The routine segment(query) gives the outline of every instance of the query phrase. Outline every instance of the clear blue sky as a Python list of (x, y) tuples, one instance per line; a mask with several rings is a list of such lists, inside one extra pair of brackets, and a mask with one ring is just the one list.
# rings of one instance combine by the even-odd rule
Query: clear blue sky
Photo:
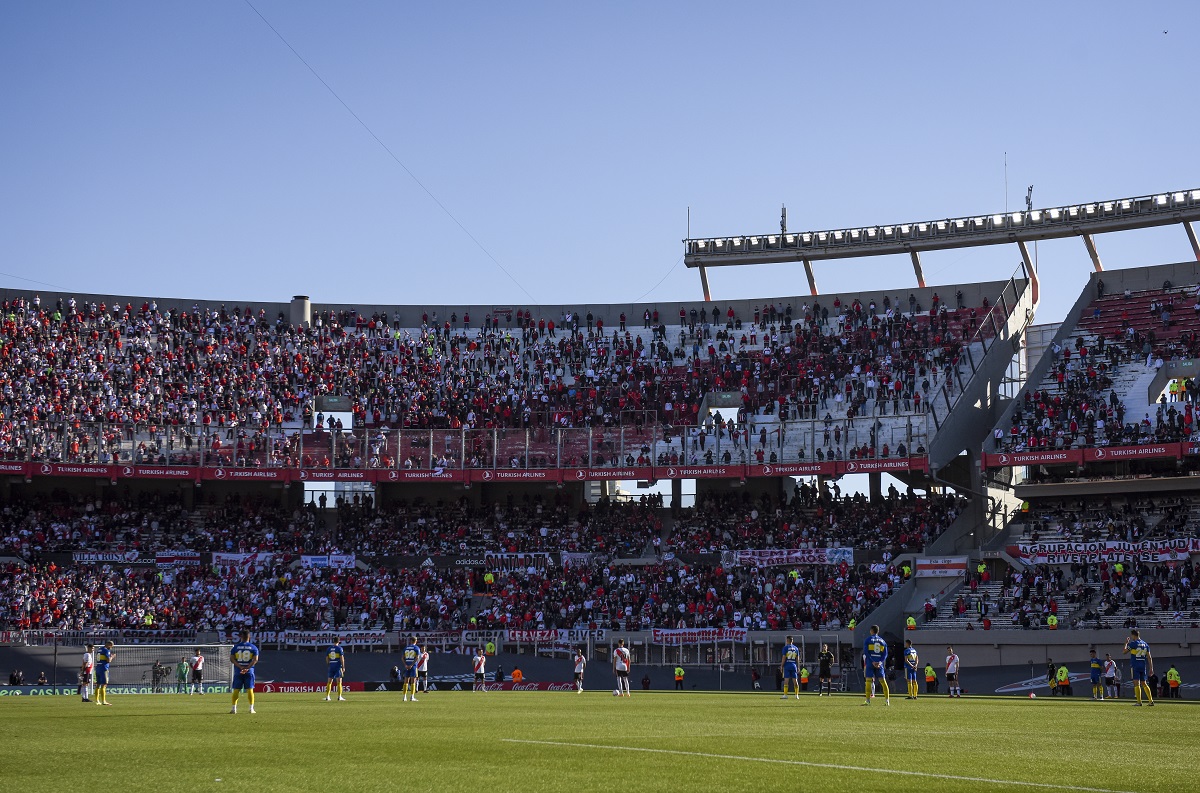
[[(666, 277), (647, 299), (699, 299), (698, 277), (679, 264), (689, 205), (694, 236), (770, 231), (783, 202), (793, 230), (887, 223), (998, 211), (1005, 207), (1004, 154), (1007, 150), (1009, 206), (1020, 207), (1031, 182), (1038, 206), (1197, 187), (1195, 76), (1199, 4), (1053, 3), (426, 3), (253, 1), (259, 10), (393, 152), (518, 281), (512, 282), (352, 117), (243, 1), (9, 3), (0, 4), (1, 287), (46, 289), (15, 275), (79, 291), (276, 301), (303, 290), (322, 302), (529, 303), (544, 303), (636, 300)], [(1057, 320), (1078, 293), (1091, 266), (1080, 240), (1041, 245), (1045, 295), (1039, 321)], [(1100, 253), (1110, 267), (1189, 259), (1181, 229), (1099, 237)], [(925, 266), (930, 284), (1005, 277), (1020, 258), (1008, 247), (930, 255)], [(913, 284), (907, 259), (878, 259), (816, 265), (822, 291)], [(713, 273), (716, 299), (805, 293), (800, 268), (778, 266)]]

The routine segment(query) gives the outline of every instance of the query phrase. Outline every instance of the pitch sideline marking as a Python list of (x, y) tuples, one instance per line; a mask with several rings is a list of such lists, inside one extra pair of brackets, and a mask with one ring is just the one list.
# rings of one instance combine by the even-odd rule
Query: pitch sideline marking
[(896, 769), (877, 768), (776, 758), (769, 758), (709, 753), (692, 751), (552, 741), (506, 738), (501, 741), (511, 743), (651, 753), (788, 765), (883, 774), (903, 775), (948, 780), (1060, 790), (1081, 791), (1088, 793), (1132, 793), (1129, 791), (1119, 791), (1110, 789), (1036, 782), (987, 778)]

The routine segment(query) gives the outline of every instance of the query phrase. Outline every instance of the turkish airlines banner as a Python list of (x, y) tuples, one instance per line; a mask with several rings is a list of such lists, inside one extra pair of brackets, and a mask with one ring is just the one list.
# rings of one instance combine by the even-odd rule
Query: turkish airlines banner
[(210, 467), (201, 469), (201, 479), (208, 481), (279, 482), (289, 482), (291, 472), (287, 469), (277, 468), (242, 468)]
[(1090, 542), (1054, 542), (1024, 543), (1008, 547), (1009, 553), (1020, 558), (1023, 562), (1035, 564), (1060, 564), (1108, 561), (1168, 562), (1185, 560), (1194, 554), (1200, 554), (1200, 538), (1186, 538), (1181, 539), (1135, 542), (1104, 541)]
[(855, 473), (875, 473), (891, 471), (928, 471), (928, 458), (897, 458), (837, 461), (837, 471), (842, 474)]
[(20, 462), (8, 462), (0, 461), (0, 475), (11, 475), (28, 476), (30, 468), (28, 464)]
[(1081, 463), (1083, 459), (1082, 450), (1063, 450), (1054, 450), (990, 454), (984, 454), (984, 467), (989, 468), (998, 468), (1029, 465), (1043, 465), (1076, 464)]
[(124, 478), (143, 478), (173, 480), (194, 480), (197, 475), (196, 467), (174, 466), (162, 466), (126, 465), (117, 467), (118, 474)]
[(929, 557), (916, 559), (914, 575), (919, 578), (926, 577), (961, 577), (967, 574), (968, 556), (955, 556), (957, 557), (933, 558)]
[(670, 646), (726, 641), (745, 642), (748, 631), (742, 628), (702, 628), (700, 629), (652, 629), (652, 643)]
[(1090, 448), (1082, 450), (1084, 462), (1109, 462), (1130, 459), (1163, 458), (1167, 457), (1180, 458), (1182, 454), (1182, 444), (1176, 443), (1168, 444), (1148, 444), (1139, 446)]
[(35, 463), (30, 466), (33, 475), (48, 476), (98, 477), (115, 478), (118, 474), (118, 466), (99, 465), (44, 463)]
[(655, 476), (660, 479), (697, 479), (720, 478), (743, 478), (746, 473), (745, 467), (738, 465), (718, 465), (714, 466), (679, 466), (657, 467), (653, 469)]
[(390, 469), (377, 471), (376, 481), (390, 483), (416, 482), (459, 483), (464, 482), (465, 472), (460, 470), (444, 469), (405, 469), (399, 470)]
[[(290, 693), (319, 694), (326, 692), (326, 682), (278, 682), (274, 681), (256, 682), (255, 693)], [(359, 692), (366, 690), (366, 683), (355, 681), (343, 681), (344, 691)]]
[(557, 469), (473, 469), (469, 471), (470, 482), (495, 483), (507, 482), (520, 483), (538, 482), (557, 483), (561, 481), (561, 470)]
[(355, 469), (301, 469), (293, 472), (293, 479), (301, 481), (320, 482), (376, 482), (376, 471)]
[(775, 464), (754, 465), (748, 466), (747, 475), (753, 477), (802, 476), (825, 475), (836, 475), (836, 463), (832, 461), (822, 462)]
[(854, 564), (854, 549), (850, 547), (831, 547), (830, 548), (739, 550), (723, 553), (723, 561), (729, 564), (758, 567), (804, 565), (836, 565), (841, 563)]
[(631, 468), (610, 468), (564, 469), (563, 481), (632, 480), (638, 480), (645, 481), (653, 478), (653, 469), (649, 467), (635, 467)]

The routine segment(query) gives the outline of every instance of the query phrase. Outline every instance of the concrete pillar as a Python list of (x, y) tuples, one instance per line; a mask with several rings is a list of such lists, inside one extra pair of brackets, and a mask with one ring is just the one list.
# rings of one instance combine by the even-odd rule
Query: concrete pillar
[(682, 480), (678, 479), (671, 480), (671, 507), (677, 509), (682, 508)]
[(869, 489), (869, 497), (872, 502), (876, 502), (882, 499), (882, 473), (868, 473)]
[(311, 304), (308, 296), (300, 295), (292, 297), (290, 308), (290, 321), (293, 326), (301, 326), (308, 327), (311, 323)]

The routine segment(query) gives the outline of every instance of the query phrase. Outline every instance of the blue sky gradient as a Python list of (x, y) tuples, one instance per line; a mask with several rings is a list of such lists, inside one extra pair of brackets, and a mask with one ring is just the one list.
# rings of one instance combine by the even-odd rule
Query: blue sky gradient
[[(1004, 158), (1007, 150), (1009, 207), (1020, 208), (1032, 182), (1038, 206), (1200, 187), (1196, 152), (1195, 52), (1200, 6), (1193, 4), (782, 3), (431, 4), (253, 1), (256, 7), (403, 163), (511, 275), (511, 280), (386, 152), (242, 0), (209, 2), (11, 3), (0, 5), (3, 178), (0, 182), (0, 287), (279, 301), (299, 291), (329, 302), (552, 303), (700, 299), (699, 278), (680, 263), (689, 205), (694, 236), (771, 231), (785, 202), (791, 230), (878, 224), (1000, 211), (1005, 207)], [(1091, 264), (1079, 239), (1039, 245), (1045, 292), (1039, 322), (1059, 319), (1085, 282)], [(1098, 238), (1101, 256), (1109, 268), (1187, 260), (1192, 254), (1181, 229), (1171, 228)], [(1008, 246), (931, 254), (924, 263), (929, 284), (1000, 278), (1012, 273), (1020, 255)], [(802, 268), (782, 265), (717, 271), (711, 276), (715, 299), (806, 293)], [(816, 264), (822, 291), (913, 285), (908, 259), (890, 258)]]

